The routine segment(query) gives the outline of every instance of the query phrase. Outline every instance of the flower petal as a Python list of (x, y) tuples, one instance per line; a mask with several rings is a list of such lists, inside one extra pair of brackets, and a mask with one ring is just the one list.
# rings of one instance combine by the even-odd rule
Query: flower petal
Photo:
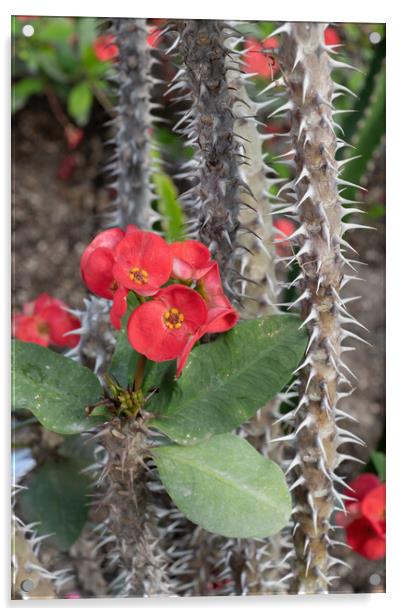
[[(172, 264), (172, 256), (169, 245), (163, 238), (152, 232), (144, 232), (133, 227), (123, 240), (119, 243), (116, 249), (115, 254), (116, 263), (113, 269), (113, 273), (119, 284), (135, 291), (140, 294), (145, 296), (154, 295), (158, 288), (168, 281), (171, 272)], [(138, 268), (144, 275), (143, 280), (139, 281), (132, 277), (131, 273), (134, 268)]]
[(107, 299), (113, 299), (113, 291), (114, 277), (113, 273), (114, 257), (112, 250), (108, 248), (98, 248), (90, 254), (86, 261), (85, 267), (82, 271), (82, 276), (85, 283), (89, 290), (98, 295)]
[(211, 262), (211, 257), (209, 249), (203, 244), (195, 240), (187, 240), (182, 242), (172, 242), (171, 247), (173, 258), (173, 264), (172, 273), (173, 277), (185, 280), (193, 279), (196, 280), (201, 277), (210, 266)]
[(116, 329), (121, 330), (121, 321), (126, 312), (127, 308), (127, 300), (128, 290), (123, 287), (119, 287), (115, 292), (113, 298), (113, 302), (112, 307), (110, 313), (110, 319), (112, 324)]
[(182, 351), (187, 341), (188, 337), (187, 332), (181, 328), (177, 330), (170, 330), (165, 326), (163, 316), (166, 311), (166, 307), (162, 301), (152, 300), (143, 304), (134, 310), (129, 319), (127, 329), (129, 342), (137, 351), (153, 361), (164, 361), (176, 358)]

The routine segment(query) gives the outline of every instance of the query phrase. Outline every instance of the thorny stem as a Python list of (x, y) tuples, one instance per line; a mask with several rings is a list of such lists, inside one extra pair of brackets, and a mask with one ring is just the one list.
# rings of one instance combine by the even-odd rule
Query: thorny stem
[(289, 23), (283, 28), (285, 32), (281, 57), (291, 113), (291, 132), (296, 164), (296, 181), (294, 185), (297, 201), (293, 209), (300, 222), (297, 259), (301, 268), (301, 282), (300, 297), (302, 318), (308, 330), (309, 341), (304, 360), (299, 369), (300, 381), (300, 401), (297, 410), (295, 440), (297, 454), (293, 487), (295, 500), (294, 513), (294, 541), (296, 556), (295, 591), (306, 593), (326, 592), (331, 580), (330, 569), (334, 562), (330, 555), (331, 516), (337, 500), (343, 507), (343, 502), (334, 485), (342, 480), (334, 473), (339, 459), (337, 448), (349, 440), (342, 438), (337, 423), (340, 419), (336, 407), (342, 385), (349, 388), (348, 370), (341, 358), (343, 340), (349, 334), (342, 329), (343, 303), (339, 295), (344, 277), (343, 269), (348, 263), (343, 254), (342, 242), (344, 212), (338, 190), (338, 165), (335, 157), (337, 142), (332, 114), (334, 86), (331, 76), (331, 60), (325, 47), (324, 38), (325, 23)]

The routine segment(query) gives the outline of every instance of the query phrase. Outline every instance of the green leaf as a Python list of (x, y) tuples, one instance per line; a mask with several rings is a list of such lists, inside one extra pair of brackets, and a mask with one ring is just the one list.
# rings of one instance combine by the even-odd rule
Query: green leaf
[(177, 191), (175, 186), (170, 177), (163, 173), (154, 173), (153, 179), (158, 199), (158, 210), (163, 216), (162, 226), (164, 230), (166, 240), (170, 242), (182, 240), (184, 236), (184, 217), (183, 212), (177, 197)]
[(157, 394), (152, 396), (147, 406), (147, 410), (154, 412), (159, 412), (168, 407), (174, 390), (179, 387), (175, 380), (176, 366), (176, 360), (170, 360), (172, 361), (156, 362), (153, 363), (148, 361), (147, 364), (151, 364), (150, 369), (145, 373), (143, 390), (145, 395), (153, 390), (157, 389)]
[(90, 483), (88, 478), (80, 472), (81, 466), (71, 459), (56, 463), (47, 461), (27, 484), (28, 490), (24, 490), (19, 497), (22, 518), (28, 523), (39, 522), (38, 527), (39, 534), (53, 534), (50, 540), (58, 549), (67, 550), (78, 538), (87, 519), (88, 509), (88, 494), (90, 490)]
[(136, 365), (140, 355), (130, 344), (127, 337), (127, 322), (134, 309), (140, 305), (139, 300), (133, 292), (129, 292), (127, 299), (127, 310), (125, 315), (122, 320), (122, 325), (121, 329), (116, 336), (116, 345), (112, 360), (110, 369), (111, 373), (121, 387), (125, 388), (130, 382), (132, 385)]
[[(366, 171), (368, 165), (385, 134), (385, 96), (386, 80), (385, 69), (384, 67), (376, 77), (373, 92), (353, 140), (356, 150), (353, 150), (352, 157), (357, 152), (361, 157), (351, 161), (345, 166), (345, 179), (356, 184), (359, 184), (363, 175)], [(344, 196), (348, 198), (353, 198), (355, 190), (351, 188), (346, 188)]]
[(90, 115), (93, 99), (93, 95), (90, 87), (87, 82), (83, 81), (72, 88), (68, 96), (67, 105), (68, 111), (79, 126), (84, 126), (88, 121)]
[(36, 62), (50, 79), (55, 82), (65, 84), (69, 83), (70, 79), (69, 75), (66, 74), (61, 67), (56, 54), (54, 50), (50, 49), (43, 49), (35, 55)]
[(35, 40), (47, 44), (51, 43), (58, 44), (68, 42), (69, 37), (73, 35), (75, 26), (73, 19), (66, 17), (57, 17), (44, 20), (40, 23), (40, 27), (35, 27)]
[(386, 482), (386, 457), (384, 453), (379, 451), (376, 451), (371, 454), (371, 460), (373, 464), (381, 482)]
[(87, 368), (74, 361), (44, 347), (31, 343), (26, 343), (19, 341), (13, 341), (13, 407), (17, 409), (28, 409), (33, 413), (45, 428), (61, 434), (74, 434), (86, 431), (105, 420), (104, 416), (89, 417), (85, 415), (85, 406), (96, 403), (102, 397), (102, 388), (96, 376)]
[(77, 22), (77, 26), (78, 42), (81, 55), (84, 53), (87, 48), (91, 47), (96, 38), (98, 34), (97, 29), (97, 19), (90, 17), (81, 17)]
[(153, 454), (164, 486), (175, 503), (187, 518), (211, 532), (229, 537), (264, 537), (274, 534), (286, 525), (291, 513), (291, 500), (283, 473), (276, 464), (261, 455), (246, 441), (232, 434), (216, 436), (205, 442), (194, 446), (171, 445), (155, 448)]
[(300, 328), (300, 320), (290, 315), (277, 315), (255, 320), (241, 322), (232, 330), (214, 342), (201, 345), (193, 350), (178, 382), (178, 386), (174, 388), (169, 403), (159, 416), (150, 424), (178, 443), (186, 444), (207, 438), (214, 434), (229, 432), (251, 417), (286, 385), (300, 361), (306, 346), (306, 335)]
[(41, 78), (37, 77), (27, 77), (19, 81), (12, 86), (12, 114), (19, 110), (25, 105), (29, 98), (33, 95), (42, 93), (44, 88), (43, 82)]

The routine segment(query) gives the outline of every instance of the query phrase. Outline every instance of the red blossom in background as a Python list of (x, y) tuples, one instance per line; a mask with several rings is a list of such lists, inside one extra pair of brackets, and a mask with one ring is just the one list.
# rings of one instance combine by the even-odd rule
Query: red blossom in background
[(378, 477), (371, 473), (363, 473), (350, 483), (350, 489), (345, 491), (345, 495), (357, 500), (348, 501), (346, 505), (347, 514), (338, 513), (336, 519), (337, 524), (345, 527), (347, 542), (352, 549), (367, 559), (374, 560), (384, 558), (386, 551), (386, 524), (385, 520), (386, 502), (386, 488), (385, 483), (381, 483)]
[(325, 31), (324, 36), (325, 44), (328, 45), (339, 45), (341, 41), (339, 36), (338, 33), (335, 28), (331, 27), (327, 27)]
[(273, 55), (269, 54), (267, 50), (278, 48), (278, 40), (273, 36), (262, 41), (261, 42), (254, 38), (250, 38), (245, 41), (245, 73), (255, 73), (260, 76), (266, 78), (272, 78), (279, 69), (278, 63), (277, 62)]
[(280, 218), (274, 221), (274, 226), (277, 231), (274, 237), (275, 248), (277, 255), (281, 257), (286, 256), (290, 256), (292, 253), (291, 241), (286, 238), (291, 236), (296, 229), (296, 225), (291, 221), (285, 218)]
[(152, 29), (151, 29), (147, 37), (147, 42), (150, 47), (155, 48), (157, 47), (158, 40), (160, 36), (160, 31), (158, 28), (154, 28)]
[(84, 136), (84, 132), (81, 128), (77, 127), (72, 124), (67, 124), (64, 129), (64, 133), (69, 149), (73, 150), (77, 148), (77, 147), (81, 142)]
[(68, 181), (72, 175), (74, 171), (77, 166), (77, 159), (75, 154), (69, 154), (63, 158), (58, 168), (57, 173), (57, 178), (63, 181)]
[(76, 329), (80, 326), (80, 322), (67, 311), (67, 306), (63, 302), (44, 293), (33, 302), (25, 304), (23, 308), (23, 312), (14, 314), (12, 328), (14, 337), (25, 342), (32, 342), (44, 346), (52, 345), (73, 347), (77, 345), (79, 341), (79, 336), (74, 334), (70, 335), (64, 335)]
[(139, 306), (131, 315), (128, 322), (128, 338), (131, 344), (137, 351), (153, 361), (164, 361), (177, 358), (185, 347), (190, 337), (194, 335), (207, 320), (207, 307), (201, 296), (194, 290), (179, 284), (174, 284), (162, 289), (154, 299)]
[(94, 51), (97, 59), (103, 62), (113, 60), (118, 57), (119, 51), (118, 46), (114, 43), (116, 38), (112, 35), (101, 35), (94, 41), (93, 46)]

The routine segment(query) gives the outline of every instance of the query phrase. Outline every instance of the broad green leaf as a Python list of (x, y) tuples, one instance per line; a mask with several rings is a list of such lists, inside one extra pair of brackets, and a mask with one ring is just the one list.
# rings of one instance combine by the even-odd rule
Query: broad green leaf
[(93, 99), (93, 95), (90, 86), (87, 82), (83, 81), (72, 88), (68, 96), (67, 104), (68, 112), (78, 124), (82, 126), (87, 123), (90, 115)]
[(168, 493), (185, 516), (193, 522), (214, 533), (229, 537), (266, 537), (279, 531), (289, 520), (291, 509), (291, 500), (283, 473), (277, 465), (261, 455), (245, 440), (230, 434), (214, 436), (210, 440), (194, 446), (171, 445), (155, 448), (153, 453), (161, 479)]
[(158, 412), (166, 408), (169, 404), (173, 394), (174, 389), (179, 387), (175, 379), (176, 367), (176, 360), (161, 362), (146, 362), (151, 365), (150, 368), (145, 374), (143, 388), (145, 396), (155, 390), (158, 392), (150, 397), (150, 402), (147, 406), (147, 410), (154, 412)]
[(46, 462), (27, 484), (28, 490), (22, 491), (19, 500), (22, 518), (28, 523), (39, 522), (37, 527), (39, 534), (53, 534), (49, 540), (61, 550), (67, 550), (78, 538), (87, 519), (90, 487), (90, 481), (81, 471), (81, 467), (75, 460), (67, 460), (60, 462)]
[(28, 409), (33, 413), (45, 428), (61, 434), (74, 434), (83, 432), (104, 421), (105, 416), (88, 417), (85, 413), (85, 407), (98, 401), (102, 396), (102, 388), (96, 376), (87, 368), (74, 361), (44, 347), (31, 343), (26, 343), (19, 341), (13, 341), (13, 407), (17, 409)]
[(371, 460), (379, 477), (382, 482), (386, 482), (386, 457), (384, 453), (379, 451), (374, 451), (371, 455)]
[(184, 444), (192, 443), (209, 437), (214, 434), (229, 432), (251, 417), (287, 384), (301, 359), (306, 345), (306, 335), (300, 328), (300, 320), (290, 315), (277, 315), (254, 320), (241, 322), (232, 330), (214, 342), (201, 345), (193, 350), (178, 382), (178, 386), (174, 388), (169, 403), (150, 424), (175, 441)]
[(177, 190), (170, 177), (163, 173), (154, 173), (153, 179), (158, 199), (158, 211), (163, 215), (162, 226), (165, 233), (165, 237), (168, 242), (182, 240), (184, 236), (184, 217), (182, 209), (177, 197)]
[(38, 77), (27, 77), (19, 81), (12, 86), (12, 113), (14, 113), (22, 108), (26, 103), (30, 96), (35, 94), (39, 94), (43, 92), (44, 87), (42, 79)]

